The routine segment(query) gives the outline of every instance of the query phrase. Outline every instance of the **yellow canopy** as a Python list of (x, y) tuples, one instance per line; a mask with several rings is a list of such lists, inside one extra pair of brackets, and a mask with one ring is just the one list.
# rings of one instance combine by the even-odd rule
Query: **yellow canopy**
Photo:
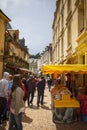
[(43, 65), (42, 67), (42, 71), (44, 74), (48, 74), (59, 73), (64, 73), (73, 72), (83, 74), (87, 74), (87, 64), (66, 64), (52, 65), (53, 64), (50, 65), (46, 64), (48, 65)]

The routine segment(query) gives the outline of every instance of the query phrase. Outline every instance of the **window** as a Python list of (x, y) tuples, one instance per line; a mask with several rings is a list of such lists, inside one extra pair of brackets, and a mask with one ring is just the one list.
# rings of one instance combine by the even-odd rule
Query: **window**
[(61, 22), (62, 28), (64, 27), (64, 10), (63, 8), (62, 12), (61, 16), (62, 14), (62, 18)]
[(67, 11), (69, 13), (71, 10), (71, 0), (68, 0), (68, 4), (67, 2), (68, 6)]
[(16, 34), (14, 32), (13, 36), (15, 42), (16, 40)]
[(58, 57), (60, 57), (60, 42), (59, 40), (58, 47)]
[(64, 50), (64, 46), (63, 39), (63, 35), (62, 37), (61, 41), (62, 39), (61, 44), (61, 53), (63, 56)]
[(59, 18), (58, 25), (58, 37), (60, 33), (60, 20)]
[(79, 3), (78, 14), (78, 28), (79, 34), (83, 31), (84, 27), (84, 1), (83, 1)]
[[(86, 76), (87, 75), (83, 74), (83, 86), (87, 85), (86, 84)], [(84, 56), (83, 54), (82, 59), (83, 64), (85, 64), (85, 54)]]
[(68, 46), (70, 46), (71, 42), (71, 22), (68, 26)]

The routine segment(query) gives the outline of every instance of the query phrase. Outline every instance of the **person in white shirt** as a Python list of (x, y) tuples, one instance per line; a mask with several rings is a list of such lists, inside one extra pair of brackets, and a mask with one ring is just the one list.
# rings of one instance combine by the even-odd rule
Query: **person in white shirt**
[(7, 104), (8, 94), (8, 79), (9, 73), (8, 72), (4, 72), (3, 75), (3, 77), (0, 81), (0, 123), (2, 123), (2, 120), (6, 120)]

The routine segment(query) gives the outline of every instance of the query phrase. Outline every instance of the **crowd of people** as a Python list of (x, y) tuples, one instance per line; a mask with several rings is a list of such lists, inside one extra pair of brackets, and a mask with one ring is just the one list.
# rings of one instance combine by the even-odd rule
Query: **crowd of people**
[[(23, 130), (22, 121), (22, 117), (25, 112), (25, 102), (27, 102), (27, 106), (30, 107), (33, 105), (34, 95), (35, 97), (35, 93), (37, 90), (37, 101), (36, 103), (38, 109), (39, 107), (39, 106), (44, 104), (44, 94), (46, 85), (47, 83), (48, 89), (49, 92), (51, 90), (51, 86), (57, 83), (58, 84), (62, 83), (61, 82), (61, 78), (59, 77), (55, 80), (53, 82), (52, 78), (48, 77), (47, 81), (44, 76), (36, 77), (32, 74), (29, 75), (27, 79), (19, 74), (18, 73), (13, 75), (9, 74), (8, 72), (4, 72), (3, 74), (3, 78), (0, 81), (0, 124), (2, 124), (4, 120), (6, 120), (8, 114), (9, 124), (9, 129), (7, 130), (12, 130), (14, 126), (15, 128), (16, 126), (17, 130)], [(67, 75), (68, 82), (67, 80), (66, 85), (72, 93), (71, 82), (70, 84), (71, 80), (70, 76), (72, 75)]]
[(36, 77), (32, 74), (30, 74), (28, 78), (22, 77), (19, 73), (12, 75), (7, 72), (5, 72), (3, 73), (3, 77), (0, 81), (0, 124), (4, 124), (2, 123), (7, 120), (8, 117), (9, 123), (9, 129), (7, 130), (11, 130), (15, 127), (18, 130), (23, 130), (22, 121), (23, 114), (25, 113), (25, 102), (26, 102), (28, 107), (31, 107), (33, 104), (34, 97), (35, 95), (36, 90), (37, 92), (37, 100), (36, 104), (38, 109), (40, 104), (43, 105), (44, 97), (44, 92), (46, 84), (46, 81), (44, 77), (42, 76), (38, 78)]

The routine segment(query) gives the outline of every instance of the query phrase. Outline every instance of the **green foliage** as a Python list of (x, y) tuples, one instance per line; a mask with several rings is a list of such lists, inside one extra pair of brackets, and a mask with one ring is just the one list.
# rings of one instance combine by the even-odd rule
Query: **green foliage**
[(30, 58), (32, 58), (36, 59), (40, 58), (41, 54), (40, 56), (40, 53), (35, 54), (37, 55), (30, 54)]

